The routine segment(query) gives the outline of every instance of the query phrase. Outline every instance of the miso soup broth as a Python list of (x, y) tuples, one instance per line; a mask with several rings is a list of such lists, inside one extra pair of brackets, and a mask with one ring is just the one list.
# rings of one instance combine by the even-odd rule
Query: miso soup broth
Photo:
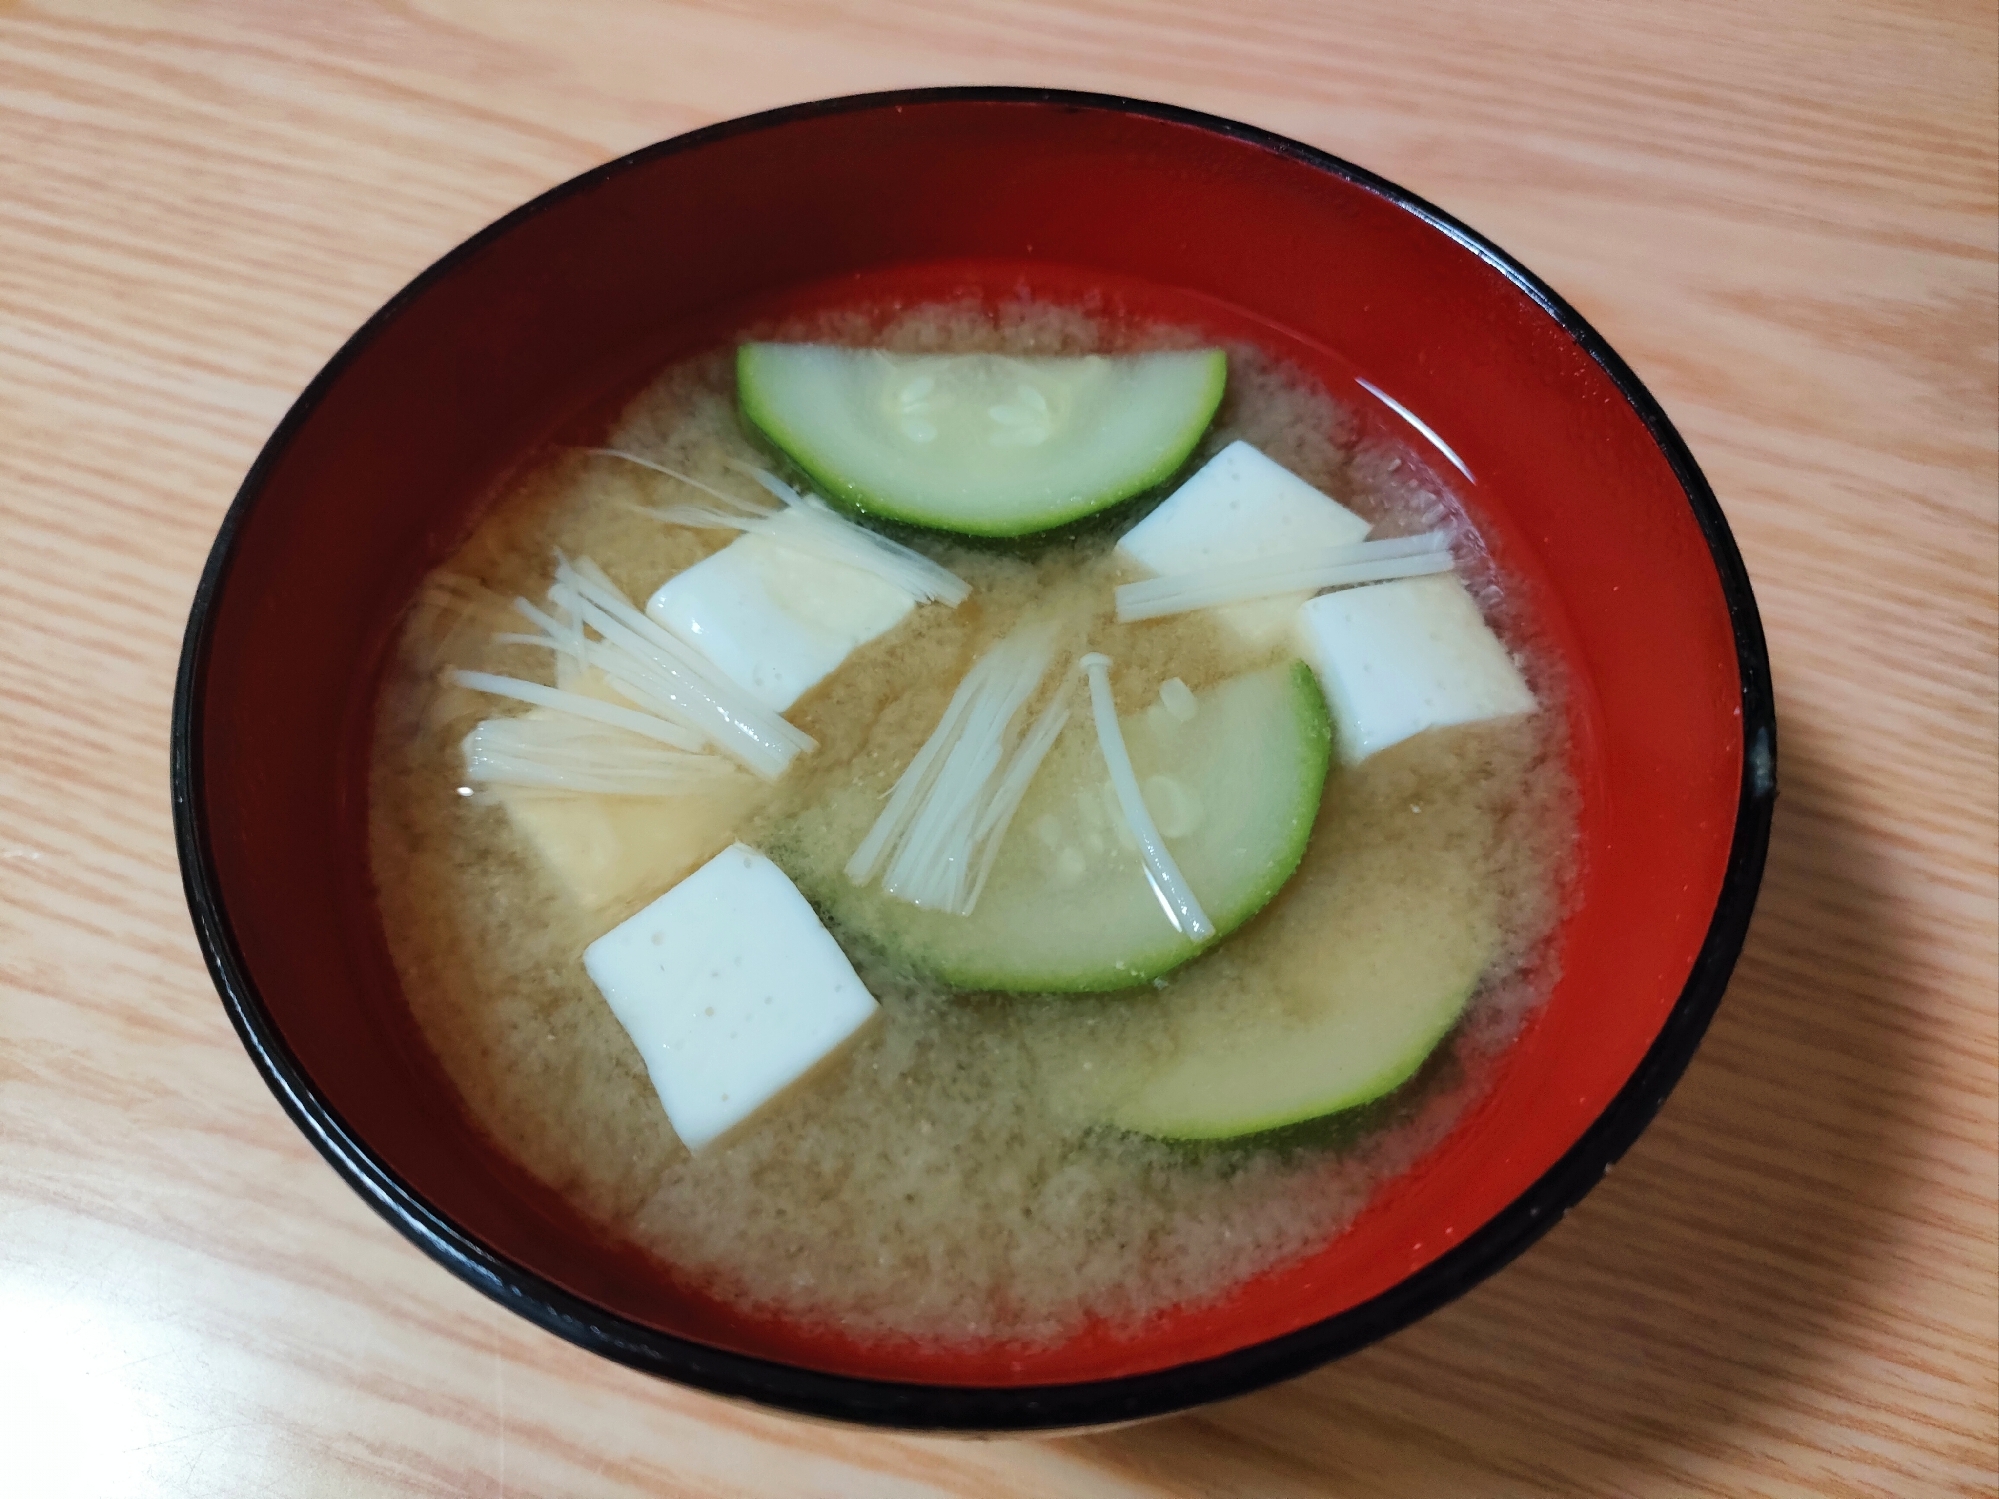
[[(963, 580), (963, 599), (918, 602), (850, 649), (776, 713), (811, 742), (771, 775), (716, 749), (661, 744), (657, 779), (625, 723), (592, 718), (480, 781), (466, 758), (475, 725), (549, 711), (478, 685), (526, 681), (633, 713), (616, 680), (565, 661), (513, 602), (526, 599), (555, 630), (584, 627), (546, 605), (560, 558), (644, 610), (665, 583), (768, 523), (761, 470), (810, 495), (839, 488), (839, 455), (820, 465), (803, 416), (791, 461), (750, 425), (734, 347), (669, 367), (622, 414), (600, 450), (555, 453), (495, 504), (412, 606), (378, 704), (370, 802), (372, 859), (384, 932), (414, 1016), (479, 1127), (592, 1221), (735, 1305), (870, 1338), (967, 1343), (1051, 1341), (1093, 1318), (1117, 1325), (1222, 1295), (1244, 1279), (1319, 1248), (1453, 1125), (1555, 975), (1550, 949), (1572, 860), (1574, 821), (1558, 675), (1452, 496), (1412, 455), (1359, 439), (1357, 421), (1303, 375), (1253, 347), (1228, 346), (1221, 401), (1162, 494), (1232, 452), (1262, 475), (1264, 459), (1359, 517), (1368, 540), (1439, 536), (1438, 580), (1461, 579), (1533, 704), (1419, 730), (1358, 758), (1362, 738), (1414, 700), (1345, 695), (1290, 622), (1311, 588), (1121, 622), (1116, 587), (1146, 576), (1121, 544), (1153, 497), (1042, 527), (1025, 485), (966, 486), (968, 516), (1002, 515), (1011, 540), (861, 516), (862, 523)], [(767, 855), (804, 896), (878, 1008), (853, 1034), (738, 1122), (688, 1150), (638, 1047), (583, 955), (735, 843)], [(1069, 310), (1028, 304), (847, 315), (778, 330), (786, 342), (1030, 360), (1017, 387), (997, 360), (968, 367), (984, 385), (952, 407), (918, 363), (888, 391), (885, 422), (910, 443), (911, 501), (953, 422), (990, 423), (1005, 463), (1099, 463), (1073, 413), (1179, 396), (1205, 375), (1191, 365), (1032, 365), (1037, 358), (1202, 348), (1188, 330), (1115, 326)], [(886, 887), (930, 890), (912, 830), (861, 878), (859, 853), (973, 671), (1026, 641), (1047, 655), (992, 752), (1022, 770), (1017, 810), (940, 863), (943, 893), (923, 907)], [(1334, 981), (1366, 990), (1355, 1004), (1435, 1010), (1418, 1048), (1299, 1074), (1294, 1095), (1248, 1098), (1218, 1052), (1376, 1034), (1364, 1017), (1321, 1015), (1321, 989)], [(1119, 783), (1083, 659), (1097, 654), (1146, 809), (1219, 938), (1179, 930)], [(783, 610), (817, 587), (811, 548), (783, 552), (769, 594)], [(804, 680), (750, 623), (709, 651)], [(1365, 655), (1370, 617), (1342, 603), (1336, 628)], [(1186, 574), (1194, 591), (1241, 583), (1227, 567)], [(767, 705), (792, 689), (774, 677), (744, 687)], [(764, 914), (740, 910), (725, 922), (759, 940)], [(1018, 758), (1040, 723), (1045, 759)], [(1343, 564), (1345, 542), (1304, 547)]]

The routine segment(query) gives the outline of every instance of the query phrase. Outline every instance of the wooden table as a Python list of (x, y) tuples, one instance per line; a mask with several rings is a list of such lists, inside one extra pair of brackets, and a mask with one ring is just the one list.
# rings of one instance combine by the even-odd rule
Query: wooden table
[[(25, 1496), (412, 1494), (1345, 1495), (1993, 1494), (1999, 1430), (1995, 1284), (1995, 552), (1995, 25), (1989, 4), (1543, 0), (1217, 6), (1132, 0), (432, 1), (398, 5), (117, 2), (0, 5), (0, 1245), (0, 1489)], [(363, 317), (445, 248), (540, 189), (645, 142), (776, 103), (878, 87), (976, 81), (1062, 84), (1167, 99), (1267, 125), (1358, 160), (1463, 215), (1546, 276), (1608, 334), (1681, 424), (1726, 506), (1758, 587), (1778, 677), (1784, 788), (1761, 907), (1728, 1001), (1684, 1084), (1622, 1168), (1521, 1263), (1427, 1322), (1334, 1368), (1218, 1409), (1086, 1440), (953, 1443), (811, 1427), (734, 1409), (604, 1364), (496, 1310), (376, 1220), (293, 1131), (239, 1049), (206, 978), (180, 897), (166, 795), (167, 711), (184, 610), (217, 521), (253, 453), (301, 386)]]

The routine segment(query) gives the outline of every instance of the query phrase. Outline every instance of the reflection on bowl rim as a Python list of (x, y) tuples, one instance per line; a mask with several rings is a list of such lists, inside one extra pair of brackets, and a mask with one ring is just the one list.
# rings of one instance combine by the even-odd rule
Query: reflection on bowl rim
[[(1047, 1433), (1122, 1424), (1249, 1392), (1302, 1373), (1379, 1340), (1454, 1299), (1521, 1253), (1595, 1185), (1648, 1124), (1688, 1064), (1720, 1000), (1745, 937), (1765, 858), (1775, 791), (1775, 713), (1767, 652), (1747, 573), (1716, 499), (1679, 435), (1650, 393), (1596, 331), (1541, 280), (1484, 237), (1405, 190), (1329, 154), (1258, 128), (1173, 106), (1064, 90), (977, 87), (926, 89), (858, 95), (782, 108), (716, 124), (642, 149), (562, 183), (487, 227), (433, 263), (368, 320), (313, 379), (266, 443), (229, 506), (193, 600), (176, 682), (170, 768), (176, 839), (191, 914), (209, 970), (243, 1044), (292, 1120), (362, 1198), (424, 1252), (495, 1301), (561, 1337), (618, 1362), (701, 1390), (806, 1416), (907, 1430)], [(346, 1126), (299, 1064), (251, 980), (227, 920), (205, 826), (200, 713), (213, 610), (238, 531), (280, 455), (348, 364), (422, 292), (525, 220), (634, 166), (721, 140), (821, 116), (939, 102), (1028, 103), (1141, 116), (1231, 137), (1325, 172), (1393, 203), (1478, 257), (1536, 303), (1603, 370), (1645, 425), (1676, 478), (1708, 544), (1732, 625), (1740, 680), (1743, 763), (1734, 832), (1715, 911), (1686, 984), (1642, 1061), (1608, 1106), (1555, 1164), (1486, 1224), (1382, 1293), (1316, 1323), (1215, 1357), (1143, 1373), (1069, 1384), (980, 1388), (895, 1382), (823, 1373), (693, 1342), (619, 1317), (498, 1256), (432, 1207)]]

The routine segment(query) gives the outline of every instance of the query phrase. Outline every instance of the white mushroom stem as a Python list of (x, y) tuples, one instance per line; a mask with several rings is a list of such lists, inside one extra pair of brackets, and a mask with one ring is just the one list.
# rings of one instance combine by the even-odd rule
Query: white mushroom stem
[(1069, 720), (1069, 710), (1059, 696), (1047, 705), (1011, 758), (973, 837), (981, 851), (972, 886), (964, 907), (967, 912), (974, 908), (996, 863), (1006, 833), (1039, 768)]
[(457, 684), (636, 733), (682, 750), (697, 751), (712, 745), (766, 780), (781, 777), (795, 757), (816, 747), (815, 741), (727, 677), (689, 645), (638, 610), (594, 563), (583, 557), (573, 562), (559, 554), (545, 609), (519, 599), (514, 606), (539, 632), (501, 634), (501, 643), (544, 647), (556, 653), (558, 683), (565, 683), (594, 667), (633, 707), (602, 703), (589, 695), (485, 672), (457, 672)]
[(702, 735), (659, 717), (599, 700), (585, 695), (511, 677), (486, 672), (458, 670), (451, 673), (452, 682), (461, 687), (530, 704), (633, 733), (682, 751), (698, 751), (708, 742)]
[(939, 602), (954, 608), (970, 595), (970, 585), (947, 569), (918, 552), (842, 516), (816, 496), (801, 494), (766, 469), (730, 460), (733, 468), (754, 480), (796, 516), (808, 521), (807, 532), (815, 538), (808, 549), (821, 551), (903, 589), (920, 602)]
[(1098, 739), (1120, 809), (1137, 842), (1151, 887), (1174, 928), (1191, 941), (1201, 942), (1213, 937), (1217, 929), (1206, 915), (1170, 853), (1144, 801), (1121, 730), (1109, 681), (1110, 658), (1094, 651), (1082, 657), (1079, 665), (1087, 678)]
[[(754, 481), (780, 503), (777, 509), (728, 494), (664, 464), (619, 448), (592, 448), (588, 452), (629, 462), (695, 489), (717, 502), (716, 506), (676, 505), (645, 511), (670, 524), (762, 534), (776, 544), (822, 560), (838, 562), (870, 574), (907, 593), (918, 602), (938, 602), (953, 608), (969, 596), (969, 585), (936, 562), (837, 513), (817, 497), (801, 494), (764, 468), (732, 461), (730, 466)], [(775, 527), (770, 524), (779, 514), (790, 514), (791, 524)]]
[[(625, 695), (660, 714), (687, 723), (748, 768), (769, 780), (779, 777), (797, 754), (816, 748), (815, 741), (722, 674), (692, 648), (635, 608), (587, 558), (573, 564), (558, 556), (557, 577), (548, 599), (602, 637), (589, 645), (589, 663), (604, 671)], [(559, 649), (569, 649), (565, 642), (551, 642)]]
[(1039, 766), (1066, 722), (1067, 711), (1057, 696), (1016, 743), (1014, 720), (1037, 690), (1052, 662), (1056, 633), (1051, 623), (1025, 625), (995, 645), (968, 671), (932, 733), (897, 782), (877, 820), (846, 866), (847, 877), (866, 885), (880, 872), (883, 891), (920, 907), (966, 915), (975, 909), (1009, 826)]
[(1453, 566), (1448, 533), (1440, 532), (1286, 553), (1123, 585), (1115, 590), (1116, 614), (1120, 622), (1131, 622), (1270, 597), (1450, 571)]
[(579, 794), (657, 797), (683, 796), (709, 790), (742, 774), (720, 755), (671, 749), (627, 730), (560, 715), (529, 715), (483, 720), (461, 742), (469, 780), (473, 782)]

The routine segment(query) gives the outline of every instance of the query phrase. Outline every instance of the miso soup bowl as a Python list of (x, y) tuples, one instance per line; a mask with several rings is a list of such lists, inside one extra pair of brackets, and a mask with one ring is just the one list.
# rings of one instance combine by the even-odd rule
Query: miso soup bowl
[[(178, 843), (193, 919), (221, 997), (254, 1062), (298, 1127), (377, 1212), (446, 1268), (506, 1307), (588, 1350), (684, 1385), (790, 1412), (886, 1427), (986, 1432), (1073, 1429), (1144, 1418), (1249, 1391), (1353, 1352), (1443, 1305), (1524, 1251), (1596, 1183), (1651, 1119), (1699, 1044), (1743, 941), (1764, 859), (1774, 788), (1774, 717), (1768, 665), (1750, 585), (1716, 500), (1662, 409), (1599, 334), (1533, 273), (1449, 215), (1352, 164), (1251, 127), (1150, 103), (1039, 90), (944, 89), (831, 100), (724, 123), (637, 152), (549, 191), (446, 255), (373, 316), (308, 387), (263, 449), (224, 520), (193, 605), (178, 682), (171, 763)], [(513, 470), (552, 443), (587, 441), (654, 370), (759, 318), (858, 300), (1022, 293), (1252, 338), (1321, 379), (1379, 434), (1408, 444), (1456, 489), (1565, 660), (1582, 845), (1577, 896), (1557, 938), (1561, 980), (1454, 1131), (1316, 1254), (1136, 1329), (1092, 1328), (1059, 1345), (980, 1354), (940, 1347), (878, 1346), (729, 1309), (600, 1236), (480, 1135), (420, 1039), (386, 953), (365, 860), (365, 776), (372, 694), (398, 615)]]

